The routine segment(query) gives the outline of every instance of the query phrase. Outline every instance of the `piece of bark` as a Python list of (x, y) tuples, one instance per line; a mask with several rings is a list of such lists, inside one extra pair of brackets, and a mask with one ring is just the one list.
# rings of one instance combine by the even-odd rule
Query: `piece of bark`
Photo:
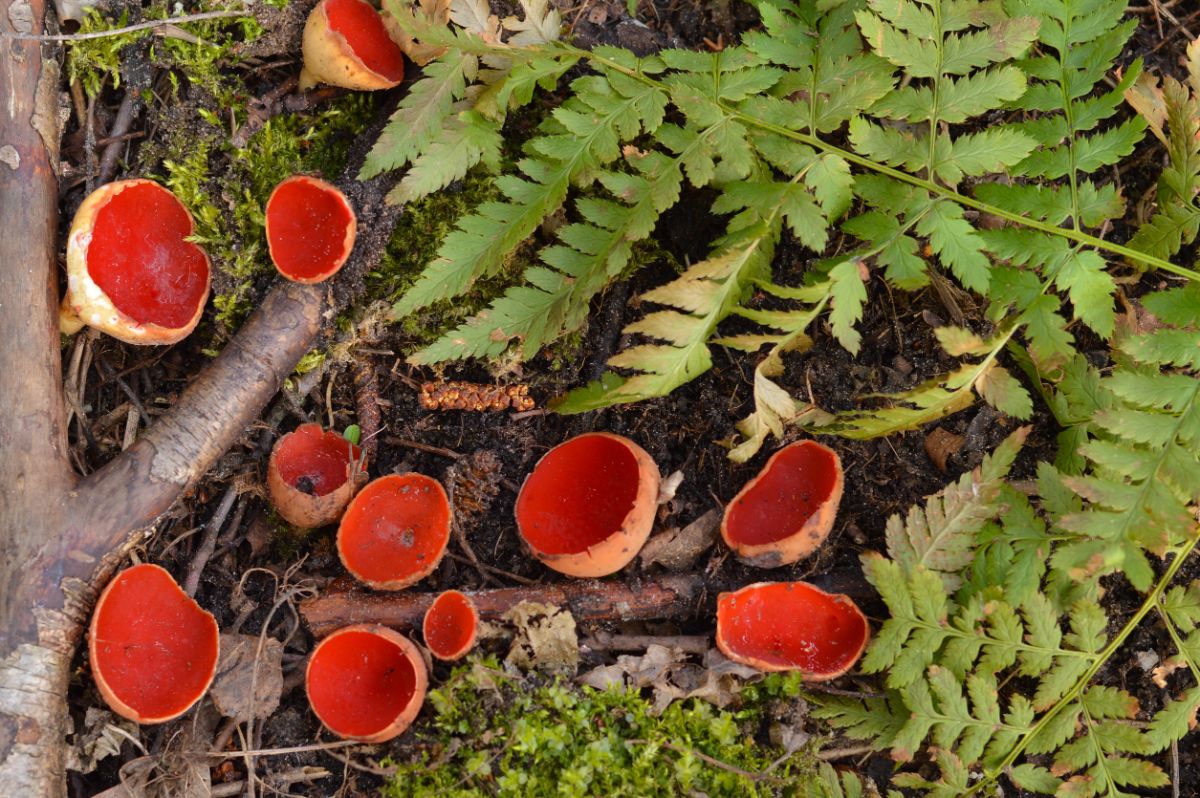
[[(704, 582), (700, 575), (668, 575), (656, 581), (631, 585), (615, 581), (581, 580), (524, 587), (493, 589), (468, 592), (483, 620), (498, 621), (513, 607), (523, 601), (551, 604), (569, 609), (575, 618), (582, 622), (685, 618), (694, 613)], [(359, 623), (375, 623), (399, 629), (418, 627), (437, 593), (402, 592), (393, 594), (373, 593), (356, 589), (350, 591), (330, 593), (301, 603), (301, 614), (315, 636), (322, 637), (343, 626)]]

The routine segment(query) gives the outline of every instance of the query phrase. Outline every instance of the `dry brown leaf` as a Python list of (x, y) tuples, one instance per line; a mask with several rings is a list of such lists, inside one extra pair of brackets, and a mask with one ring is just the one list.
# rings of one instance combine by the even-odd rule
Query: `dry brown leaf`
[(937, 469), (942, 472), (946, 471), (948, 459), (961, 450), (965, 442), (965, 437), (951, 432), (942, 427), (937, 427), (926, 436), (924, 446), (926, 453)]
[(517, 32), (509, 38), (508, 43), (515, 46), (527, 46), (547, 43), (558, 40), (562, 25), (562, 18), (558, 10), (550, 6), (548, 0), (520, 0), (524, 18), (506, 17), (503, 21), (503, 27), (507, 30)]
[(673, 528), (654, 536), (646, 543), (641, 552), (641, 567), (645, 569), (656, 564), (664, 566), (669, 571), (679, 572), (689, 570), (699, 557), (716, 542), (721, 520), (721, 510), (712, 509), (681, 529)]
[(648, 646), (645, 655), (620, 655), (614, 664), (597, 667), (578, 678), (581, 683), (600, 689), (616, 686), (623, 686), (629, 689), (651, 688), (653, 695), (651, 714), (660, 714), (674, 701), (689, 698), (699, 698), (720, 707), (725, 707), (735, 701), (747, 679), (760, 679), (762, 674), (755, 669), (728, 660), (714, 648), (705, 655), (703, 664), (688, 662), (687, 655), (679, 650), (653, 644)]
[(505, 659), (506, 663), (526, 670), (537, 669), (561, 671), (574, 673), (578, 666), (579, 656), (579, 646), (575, 620), (569, 611), (553, 605), (524, 601), (511, 608), (503, 617), (507, 621), (515, 626), (515, 635), (510, 649)]
[(216, 707), (223, 715), (243, 722), (250, 719), (251, 714), (260, 719), (268, 717), (278, 708), (283, 688), (282, 660), (283, 646), (279, 641), (269, 637), (262, 640), (261, 653), (259, 636), (222, 634), (220, 638), (220, 657), (210, 694)]

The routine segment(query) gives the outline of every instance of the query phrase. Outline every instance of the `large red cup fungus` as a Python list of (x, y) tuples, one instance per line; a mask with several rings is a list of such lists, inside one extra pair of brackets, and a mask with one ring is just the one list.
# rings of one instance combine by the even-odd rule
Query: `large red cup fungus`
[(373, 6), (364, 0), (322, 0), (309, 15), (302, 40), (303, 66), (300, 78), (300, 89), (305, 90), (319, 83), (359, 90), (375, 90), (391, 88), (402, 82), (404, 71), (403, 53), (387, 32), (382, 18)]
[(334, 186), (320, 179), (297, 174), (281, 182), (273, 191), (266, 205), (265, 226), (270, 256), (280, 274), (291, 281), (302, 283), (315, 283), (323, 281), (337, 273), (348, 258), (354, 245), (356, 229), (356, 218), (352, 207), (346, 197)]
[(339, 556), (349, 572), (364, 583), (381, 590), (399, 590), (414, 584), (434, 571), (445, 552), (449, 539), (451, 523), (451, 508), (445, 491), (439, 482), (421, 473), (383, 476), (371, 482), (352, 500), (338, 527), (337, 544)]
[(818, 443), (806, 440), (794, 443), (776, 452), (756, 477), (746, 484), (727, 506), (721, 527), (723, 539), (743, 560), (761, 567), (774, 567), (796, 562), (809, 555), (824, 542), (832, 527), (843, 492), (843, 473), (838, 453)]
[(290, 523), (303, 528), (319, 527), (337, 520), (356, 491), (366, 479), (365, 463), (360, 449), (335, 432), (323, 430), (319, 424), (308, 423), (285, 435), (274, 445), (268, 464), (267, 485), (272, 504), (282, 518)]
[(374, 625), (356, 625), (339, 629), (320, 642), (311, 654), (306, 670), (306, 688), (310, 704), (319, 720), (332, 732), (342, 738), (370, 743), (382, 743), (404, 732), (415, 718), (423, 703), (427, 686), (427, 674), (424, 661), (417, 647), (402, 635), (386, 627)]
[(194, 232), (193, 219), (184, 205), (168, 190), (150, 180), (134, 179), (110, 183), (89, 194), (76, 213), (67, 240), (67, 288), (59, 323), (64, 333), (72, 334), (86, 324), (132, 344), (170, 344), (185, 338), (196, 326), (204, 309), (210, 286), (210, 261), (203, 248), (185, 239)]
[(866, 618), (850, 598), (844, 595), (827, 593), (805, 582), (756, 583), (732, 593), (722, 593), (718, 598), (716, 641), (719, 649), (729, 659), (766, 671), (798, 670), (806, 681), (825, 681), (841, 676), (859, 659), (870, 637)]
[(660, 478), (658, 466), (640, 446), (623, 436), (607, 433), (587, 433), (566, 441), (545, 454), (525, 480), (514, 508), (519, 532), (534, 555), (548, 567), (574, 577), (598, 577), (614, 573), (628, 564), (643, 546), (654, 524)]
[(434, 656), (445, 661), (454, 661), (464, 656), (475, 645), (479, 618), (478, 612), (471, 598), (456, 590), (449, 590), (440, 594), (429, 607), (423, 619), (422, 630), (425, 643)]
[(141, 563), (117, 574), (99, 596), (90, 624), (88, 646), (92, 673), (101, 695), (114, 712), (139, 724), (162, 723), (182, 715), (205, 694), (215, 674), (219, 650), (219, 632), (216, 620), (181, 589), (168, 572), (156, 565)]

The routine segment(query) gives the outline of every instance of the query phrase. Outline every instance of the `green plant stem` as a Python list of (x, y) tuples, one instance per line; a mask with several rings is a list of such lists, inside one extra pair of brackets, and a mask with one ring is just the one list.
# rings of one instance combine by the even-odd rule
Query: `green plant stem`
[(247, 8), (242, 9), (214, 11), (164, 18), (113, 29), (86, 33), (52, 35), (48, 34), (32, 34), (0, 32), (0, 39), (46, 42), (74, 42), (112, 37), (134, 32), (193, 22), (215, 19), (252, 16), (252, 12)]
[(1023, 752), (1033, 738), (1062, 710), (1077, 699), (1098, 672), (1124, 643), (1127, 638), (1140, 624), (1147, 614), (1157, 607), (1162, 594), (1172, 582), (1182, 565), (1200, 542), (1200, 536), (1195, 536), (1183, 546), (1132, 617), (1098, 654), (1096, 659), (1079, 678), (1072, 687), (1058, 702), (1039, 718), (1030, 731), (1018, 741), (995, 768), (985, 771), (984, 778), (973, 785), (963, 798), (968, 798), (993, 785)]

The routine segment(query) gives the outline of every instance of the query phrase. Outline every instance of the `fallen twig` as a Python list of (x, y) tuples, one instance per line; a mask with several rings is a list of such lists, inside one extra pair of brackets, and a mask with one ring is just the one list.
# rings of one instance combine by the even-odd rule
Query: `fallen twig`
[[(620, 621), (677, 618), (686, 618), (694, 612), (696, 600), (705, 585), (700, 575), (668, 575), (657, 581), (631, 585), (623, 582), (588, 580), (466, 592), (476, 605), (481, 617), (487, 620), (498, 620), (517, 603), (529, 601), (567, 607), (579, 621)], [(315, 636), (321, 637), (343, 626), (358, 623), (376, 623), (400, 629), (418, 627), (437, 593), (417, 593), (379, 594), (356, 590), (330, 593), (302, 603), (299, 610)]]

